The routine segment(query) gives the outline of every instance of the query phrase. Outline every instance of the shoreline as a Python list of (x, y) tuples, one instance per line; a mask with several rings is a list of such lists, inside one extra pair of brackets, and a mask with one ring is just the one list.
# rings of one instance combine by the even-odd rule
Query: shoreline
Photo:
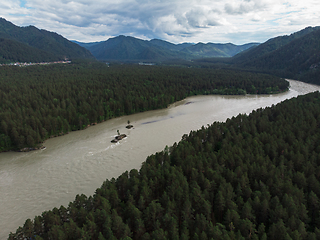
[[(70, 133), (79, 131), (84, 130), (90, 127), (106, 121), (120, 117), (129, 116), (133, 114), (141, 113), (143, 112), (136, 112), (138, 113), (133, 113), (129, 115), (125, 115), (119, 116), (105, 120), (103, 120), (100, 122), (95, 122), (87, 125), (85, 128), (67, 132), (65, 133), (60, 133), (57, 135), (53, 135), (45, 139), (43, 142), (39, 143), (41, 145), (37, 147), (24, 147), (20, 149), (16, 150), (5, 150), (0, 152), (0, 154), (4, 152), (27, 152), (39, 150), (46, 148), (43, 144), (44, 144), (46, 140), (53, 138), (59, 137)], [(250, 95), (255, 95), (259, 96), (268, 95), (274, 95), (284, 93), (290, 90), (291, 87), (289, 83), (289, 88), (284, 91), (280, 92), (273, 93), (267, 94), (243, 94), (245, 95), (239, 94), (234, 94), (230, 95), (226, 94), (202, 94), (202, 96), (214, 95), (227, 96), (236, 96), (243, 95), (241, 96)], [(159, 110), (176, 106), (180, 106), (179, 102), (183, 101), (189, 97), (195, 96), (197, 95), (193, 95), (187, 97), (183, 99), (172, 103), (167, 106), (168, 107), (157, 109), (152, 109), (155, 110)], [(292, 80), (292, 79), (284, 79), (290, 83), (290, 80)], [(142, 111), (145, 112), (151, 111), (153, 110), (148, 110), (146, 111)], [(297, 80), (293, 80), (294, 81), (299, 81)]]
[[(46, 209), (48, 210), (62, 205), (67, 206), (69, 202), (74, 200), (75, 195), (82, 193), (88, 196), (94, 195), (94, 190), (106, 179), (116, 178), (127, 170), (140, 167), (140, 162), (148, 156), (164, 149), (165, 145), (169, 146), (179, 141), (184, 133), (188, 133), (193, 129), (200, 129), (202, 125), (207, 126), (206, 122), (214, 123), (206, 120), (195, 128), (182, 129), (176, 137), (169, 135), (173, 133), (167, 124), (167, 120), (177, 119), (179, 127), (183, 125), (180, 119), (191, 119), (180, 113), (189, 108), (197, 110), (196, 104), (202, 104), (202, 99), (212, 98), (210, 96), (193, 96), (174, 104), (179, 106), (175, 111), (181, 115), (173, 114), (170, 109), (166, 109), (161, 113), (142, 113), (143, 117), (137, 116), (130, 117), (130, 121), (135, 125), (135, 130), (130, 133), (128, 139), (116, 146), (111, 145), (110, 141), (119, 129), (126, 125), (127, 116), (106, 121), (105, 125), (101, 124), (85, 132), (77, 131), (71, 132), (63, 138), (51, 139), (46, 144), (48, 150), (40, 151), (34, 153), (14, 154), (3, 157), (5, 170), (11, 171), (13, 165), (19, 167), (15, 175), (4, 175), (9, 178), (19, 176), (14, 182), (10, 182), (3, 188), (8, 190), (11, 195), (3, 200), (3, 209), (9, 209), (15, 206), (15, 209), (22, 212), (26, 209), (36, 209), (36, 213), (25, 213), (19, 223), (16, 215), (6, 217), (5, 210), (2, 222), (6, 229), (16, 231), (18, 226), (22, 226), (27, 218), (33, 219), (35, 215), (39, 215)], [(154, 140), (150, 130), (154, 131), (158, 127), (154, 125), (141, 125), (144, 122), (169, 116), (166, 120), (158, 124), (162, 129), (159, 135), (167, 136), (165, 141), (149, 146), (147, 151), (141, 148), (149, 143), (149, 139), (141, 143), (141, 136), (150, 136)], [(256, 103), (255, 96), (240, 97)], [(295, 91), (300, 85), (293, 83), (290, 93)], [(45, 199), (40, 198), (37, 193), (43, 193)], [(221, 100), (228, 99), (232, 101), (233, 97), (229, 96)], [(28, 182), (31, 187), (25, 187), (24, 182)], [(191, 101), (195, 103), (184, 106), (184, 104)], [(40, 211), (36, 207), (42, 203), (45, 207), (40, 206)], [(74, 183), (66, 185), (72, 179)], [(21, 198), (21, 207), (17, 205)], [(214, 111), (211, 107), (206, 112)], [(219, 102), (216, 108), (221, 109)], [(75, 154), (74, 160), (69, 158)], [(268, 96), (261, 99), (269, 100)], [(207, 105), (213, 105), (210, 100)], [(238, 104), (242, 106), (249, 106), (246, 104)], [(179, 128), (173, 127), (175, 132)], [(201, 115), (196, 112), (192, 115)], [(226, 120), (213, 120), (217, 122)], [(42, 184), (41, 177), (45, 179)], [(203, 116), (198, 120), (203, 121)], [(122, 130), (125, 134), (128, 130)], [(40, 203), (34, 204), (35, 200)], [(270, 99), (275, 98), (270, 95)], [(17, 187), (21, 187), (21, 191)], [(174, 108), (174, 105), (169, 107)]]

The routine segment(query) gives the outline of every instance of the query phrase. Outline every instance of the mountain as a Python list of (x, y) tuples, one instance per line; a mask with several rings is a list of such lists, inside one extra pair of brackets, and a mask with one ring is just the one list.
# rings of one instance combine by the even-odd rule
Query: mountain
[(28, 45), (22, 43), (14, 40), (2, 38), (0, 38), (0, 63), (3, 62), (3, 63), (8, 62), (39, 62), (46, 61), (48, 62), (56, 60), (57, 58), (55, 55)]
[(258, 45), (258, 43), (251, 43), (243, 45), (238, 46), (230, 43), (225, 44), (217, 43), (209, 43), (205, 44), (203, 43), (200, 43), (193, 45), (186, 48), (181, 51), (192, 54), (194, 56), (198, 56), (198, 58), (209, 57), (231, 57), (241, 52), (250, 48)]
[(107, 60), (130, 61), (141, 61), (145, 60), (150, 61), (157, 61), (166, 59), (179, 58), (188, 58), (187, 54), (183, 53), (179, 53), (179, 51), (175, 49), (175, 45), (161, 40), (148, 41), (139, 39), (132, 37), (120, 35), (119, 37), (111, 38), (106, 41), (101, 42), (97, 43), (77, 43), (86, 48), (99, 60)]
[(162, 40), (158, 39), (154, 39), (150, 40), (150, 43), (157, 46), (163, 47), (170, 50), (177, 51), (183, 50), (183, 49), (188, 47), (194, 45), (193, 43), (189, 43), (175, 44)]
[(2, 18), (0, 18), (0, 62), (15, 61), (31, 61), (31, 62), (59, 60), (67, 58), (69, 59), (84, 58), (94, 59), (93, 55), (86, 49), (78, 45), (55, 33), (44, 30), (40, 30), (33, 26), (23, 27), (18, 27)]
[(93, 43), (81, 44), (85, 47), (99, 60), (108, 60), (129, 61), (133, 61), (148, 60), (157, 61), (162, 59), (171, 58), (175, 58), (179, 57), (179, 54), (166, 48), (159, 46), (151, 44), (147, 41), (131, 37), (121, 35), (117, 37), (108, 39), (109, 40), (98, 43), (92, 44)]
[(262, 44), (252, 49), (239, 54), (233, 57), (233, 63), (239, 67), (244, 68), (272, 73), (283, 77), (292, 78), (308, 82), (316, 83), (320, 84), (320, 27), (309, 27), (288, 36), (282, 36), (273, 38)]
[(286, 45), (291, 42), (312, 32), (318, 28), (307, 27), (307, 28), (292, 34), (288, 36), (287, 35), (283, 36), (279, 36), (274, 38), (272, 38), (253, 49), (250, 49), (250, 51), (246, 51), (238, 54), (234, 58), (236, 62), (243, 62), (241, 63), (252, 61), (258, 58), (270, 53)]
[(111, 38), (106, 41), (91, 43), (85, 43), (75, 42), (78, 44), (86, 48), (99, 60), (137, 61), (159, 61), (171, 59), (188, 59), (208, 57), (229, 57), (249, 48), (257, 45), (257, 43), (252, 43), (239, 46), (228, 43), (229, 44), (215, 44), (211, 43), (205, 44), (201, 43), (195, 44), (190, 43), (174, 44), (160, 39), (144, 40), (128, 36), (122, 36)]

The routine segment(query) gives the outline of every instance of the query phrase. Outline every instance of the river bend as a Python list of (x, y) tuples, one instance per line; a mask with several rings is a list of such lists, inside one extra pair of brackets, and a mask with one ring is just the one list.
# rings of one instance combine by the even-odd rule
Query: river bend
[[(18, 227), (23, 225), (27, 218), (33, 219), (35, 215), (39, 215), (46, 210), (50, 210), (54, 207), (67, 206), (69, 202), (74, 200), (76, 194), (92, 195), (105, 179), (115, 178), (125, 171), (134, 168), (138, 169), (147, 156), (164, 149), (166, 145), (170, 146), (175, 142), (180, 141), (182, 135), (217, 121), (222, 121), (242, 113), (249, 114), (252, 110), (272, 105), (293, 97), (315, 91), (319, 91), (320, 87), (296, 81), (290, 80), (291, 89), (287, 92), (275, 95), (214, 96), (194, 96), (176, 103), (165, 109), (146, 112), (118, 118), (104, 122), (81, 131), (77, 131), (63, 136), (47, 140), (44, 144), (47, 149), (23, 153), (9, 152), (0, 154), (0, 239), (6, 239), (10, 231), (15, 232)], [(126, 134), (126, 138), (115, 144), (110, 142), (117, 134), (117, 130)], [(125, 128), (128, 119), (135, 128), (129, 130)]]

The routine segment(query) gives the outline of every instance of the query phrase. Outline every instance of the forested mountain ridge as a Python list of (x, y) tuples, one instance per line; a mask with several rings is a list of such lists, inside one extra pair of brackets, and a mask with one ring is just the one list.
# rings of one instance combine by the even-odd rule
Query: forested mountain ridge
[(216, 122), (207, 127), (183, 136), (181, 141), (147, 158), (139, 171), (135, 169), (124, 173), (116, 179), (106, 180), (93, 196), (77, 195), (74, 201), (65, 206), (44, 212), (32, 220), (28, 219), (15, 233), (10, 234), (9, 239), (103, 239), (251, 239), (299, 239), (303, 240), (320, 238), (320, 154), (320, 121), (320, 93), (316, 92), (288, 100), (274, 106), (254, 111), (248, 116), (241, 114), (223, 123)]
[(138, 61), (154, 61), (156, 62), (171, 59), (188, 59), (208, 57), (230, 57), (240, 52), (257, 45), (257, 43), (250, 43), (242, 45), (226, 44), (219, 44), (209, 43), (205, 44), (201, 43), (195, 44), (187, 43), (179, 44), (175, 44), (158, 39), (154, 39), (149, 41), (127, 36), (122, 36), (114, 37), (102, 42), (88, 43), (75, 42), (86, 48), (99, 60)]
[(278, 75), (278, 76), (295, 79), (311, 83), (320, 84), (320, 27), (315, 27), (313, 28), (309, 27), (301, 31), (288, 36), (277, 37), (266, 42), (254, 48), (233, 57), (232, 61), (237, 67), (249, 69), (257, 71), (262, 71)]
[(0, 39), (1, 43), (0, 54), (0, 62), (24, 61), (29, 62), (36, 62), (45, 61), (47, 62), (57, 60), (62, 60), (66, 58), (71, 59), (85, 58), (94, 59), (93, 55), (87, 50), (55, 33), (44, 30), (40, 30), (33, 26), (23, 27), (18, 27), (2, 18), (0, 18)]
[(193, 58), (212, 57), (231, 57), (244, 51), (249, 49), (254, 48), (260, 44), (256, 43), (251, 43), (240, 45), (236, 45), (229, 43), (225, 44), (217, 43), (209, 43), (205, 44), (203, 43), (199, 43), (194, 45), (193, 45), (183, 49), (182, 52), (184, 52), (192, 54)]
[(305, 36), (314, 31), (318, 30), (320, 27), (308, 27), (300, 31), (293, 33), (290, 35), (280, 36), (273, 38), (272, 38), (256, 47), (244, 52), (242, 52), (234, 56), (234, 61), (237, 62), (249, 62), (261, 57), (274, 51), (282, 47), (295, 40)]
[(255, 94), (274, 93), (288, 90), (288, 81), (267, 75), (229, 70), (223, 70), (151, 66), (119, 65), (109, 67), (105, 64), (99, 63), (87, 64), (72, 64), (65, 65), (31, 66), (22, 68), (13, 66), (2, 66), (0, 73), (0, 151), (17, 150), (26, 147), (32, 148), (37, 146), (47, 138), (63, 134), (73, 130), (83, 129), (92, 123), (96, 123), (115, 117), (139, 112), (167, 107), (171, 103), (181, 100), (190, 95), (203, 94), (240, 94), (251, 93)]
[[(173, 58), (179, 58), (181, 54), (175, 51), (171, 51), (164, 47), (156, 45), (149, 44), (149, 42), (144, 40), (139, 39), (132, 37), (123, 36), (119, 36), (114, 38), (111, 38), (106, 41), (93, 44), (80, 44), (85, 47), (99, 60), (110, 61), (110, 60), (125, 61), (144, 61), (142, 60), (158, 61), (162, 59)], [(185, 58), (187, 54), (183, 54)]]
[(173, 50), (175, 51), (179, 51), (189, 47), (195, 44), (191, 43), (187, 43), (175, 44), (162, 40), (158, 39), (153, 39), (149, 41), (151, 44), (161, 46), (167, 49)]
[(0, 38), (0, 63), (24, 62), (30, 62), (37, 63), (45, 61), (46, 62), (50, 62), (54, 61), (58, 59), (55, 55), (28, 45), (22, 43), (14, 40), (4, 38)]

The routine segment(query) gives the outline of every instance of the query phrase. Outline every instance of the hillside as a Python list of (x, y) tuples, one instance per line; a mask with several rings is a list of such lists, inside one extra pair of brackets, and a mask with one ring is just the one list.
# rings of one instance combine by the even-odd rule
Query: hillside
[(188, 43), (176, 44), (161, 40), (155, 39), (149, 41), (127, 36), (120, 36), (108, 39), (107, 41), (91, 43), (85, 43), (75, 42), (86, 48), (99, 60), (138, 61), (150, 61), (154, 62), (172, 59), (185, 59), (190, 60), (194, 58), (213, 57), (230, 57), (240, 52), (257, 45), (257, 43), (251, 43), (239, 46), (231, 44), (215, 44), (211, 43), (205, 44), (201, 43), (195, 44)]
[(145, 41), (140, 39), (124, 36), (119, 36), (114, 38), (111, 38), (106, 41), (94, 44), (83, 45), (99, 60), (108, 60), (131, 61), (141, 61), (145, 60), (156, 61), (169, 58), (178, 58), (181, 56), (175, 51), (171, 51), (165, 47), (154, 44), (150, 44), (149, 41)]
[(185, 52), (191, 54), (195, 57), (199, 58), (214, 57), (231, 57), (241, 52), (258, 45), (258, 43), (252, 43), (241, 45), (240, 46), (229, 43), (225, 44), (218, 43), (209, 43), (205, 44), (203, 43), (200, 43), (193, 45), (183, 49), (182, 52)]
[(71, 59), (77, 59), (82, 58), (95, 59), (90, 52), (84, 48), (74, 43), (55, 33), (44, 30), (40, 30), (33, 26), (23, 27), (18, 27), (2, 18), (0, 18), (0, 38), (1, 42), (0, 55), (0, 61), (4, 62), (21, 61), (33, 62), (36, 61), (46, 61), (61, 60), (66, 58)]
[(320, 84), (320, 27), (315, 27), (313, 28), (309, 27), (301, 31), (288, 36), (284, 36), (271, 39), (255, 48), (237, 55), (233, 58), (233, 62), (237, 67), (262, 71), (278, 75), (278, 76), (296, 79), (307, 82)]
[(124, 173), (116, 179), (106, 180), (93, 196), (77, 195), (74, 201), (65, 206), (44, 212), (33, 220), (29, 219), (14, 233), (10, 234), (9, 239), (117, 239), (267, 239), (275, 240), (282, 239), (299, 239), (303, 240), (320, 238), (320, 206), (319, 202), (320, 190), (319, 144), (320, 140), (319, 118), (320, 112), (320, 94), (317, 92), (291, 99), (271, 107), (254, 111), (248, 116), (241, 114), (223, 123), (216, 122), (207, 127), (183, 136), (181, 141), (147, 158), (139, 171), (135, 169)]
[(47, 52), (14, 40), (4, 38), (0, 38), (0, 63), (11, 62), (39, 62), (46, 61), (48, 62), (53, 61), (57, 59), (56, 55)]
[(149, 41), (151, 44), (163, 47), (167, 49), (175, 51), (179, 51), (184, 49), (195, 44), (191, 43), (187, 43), (175, 44), (162, 40), (158, 39), (153, 39)]
[(283, 36), (279, 36), (274, 38), (272, 38), (256, 47), (256, 48), (240, 53), (234, 57), (234, 61), (237, 62), (245, 62), (245, 63), (253, 61), (258, 58), (259, 58), (276, 50), (299, 38), (309, 34), (310, 33), (318, 29), (318, 28), (307, 27), (307, 28), (292, 34), (288, 36), (287, 35)]

